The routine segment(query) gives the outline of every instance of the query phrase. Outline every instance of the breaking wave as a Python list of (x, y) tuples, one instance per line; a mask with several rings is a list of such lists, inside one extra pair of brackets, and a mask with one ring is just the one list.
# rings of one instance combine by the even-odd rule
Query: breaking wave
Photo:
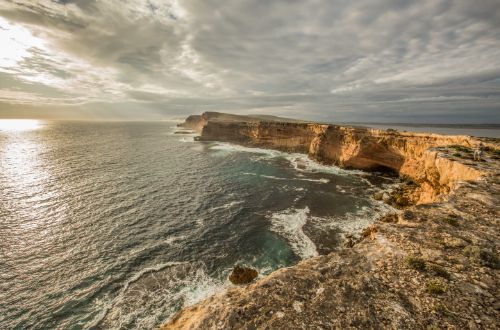
[(104, 307), (103, 312), (93, 323), (91, 327), (108, 328), (124, 328), (153, 329), (159, 324), (166, 321), (177, 310), (194, 304), (224, 289), (230, 284), (226, 281), (219, 280), (209, 276), (203, 263), (171, 262), (142, 270), (131, 278), (120, 291), (116, 297), (111, 303)]
[(318, 255), (315, 244), (313, 242), (303, 231), (303, 226), (307, 223), (308, 217), (310, 211), (308, 207), (301, 209), (290, 208), (286, 210), (274, 213), (270, 215), (271, 225), (271, 230), (285, 238), (288, 242), (295, 253), (303, 259)]
[(238, 201), (232, 201), (227, 203), (220, 206), (213, 207), (209, 209), (209, 212), (211, 212), (222, 209), (229, 209), (236, 205), (238, 205), (244, 203), (244, 201), (242, 200)]
[(322, 183), (326, 183), (330, 182), (330, 180), (325, 178), (318, 179), (304, 178), (285, 178), (267, 175), (253, 173), (245, 172), (241, 174), (248, 175), (259, 176), (265, 178), (276, 180), (281, 180), (286, 181), (295, 180), (306, 181)]

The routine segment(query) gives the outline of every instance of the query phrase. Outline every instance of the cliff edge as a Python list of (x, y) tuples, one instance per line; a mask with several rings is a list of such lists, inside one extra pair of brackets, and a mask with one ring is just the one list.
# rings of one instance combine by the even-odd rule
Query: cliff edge
[[(363, 232), (363, 238), (356, 242), (350, 241), (333, 253), (305, 260), (294, 266), (279, 270), (251, 285), (235, 287), (181, 311), (161, 328), (166, 329), (280, 329), (382, 328), (405, 329), (453, 328), (492, 329), (500, 327), (499, 276), (500, 262), (498, 257), (499, 227), (498, 221), (500, 156), (497, 140), (470, 137), (411, 133), (285, 120), (238, 116), (215, 113), (206, 113), (185, 122), (184, 126), (200, 132), (200, 140), (215, 140), (309, 154), (311, 158), (323, 163), (366, 170), (390, 170), (417, 183), (411, 197), (414, 203), (408, 203), (399, 214), (392, 214), (378, 220)], [(472, 161), (472, 150), (480, 143), (486, 146), (482, 162)]]

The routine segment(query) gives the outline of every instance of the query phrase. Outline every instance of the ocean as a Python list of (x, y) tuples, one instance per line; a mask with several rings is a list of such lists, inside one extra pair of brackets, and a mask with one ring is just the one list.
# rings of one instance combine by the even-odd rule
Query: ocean
[(320, 165), (308, 159), (306, 155), (244, 147), (218, 142), (195, 142), (193, 133), (177, 129), (174, 122), (102, 122), (0, 121), (0, 329), (144, 329), (158, 327), (181, 308), (195, 303), (230, 286), (227, 277), (234, 265), (243, 264), (256, 268), (262, 276), (282, 267), (293, 265), (302, 259), (333, 251), (346, 233), (358, 232), (376, 217), (388, 211), (389, 207), (373, 199), (374, 192), (394, 184), (394, 178)]

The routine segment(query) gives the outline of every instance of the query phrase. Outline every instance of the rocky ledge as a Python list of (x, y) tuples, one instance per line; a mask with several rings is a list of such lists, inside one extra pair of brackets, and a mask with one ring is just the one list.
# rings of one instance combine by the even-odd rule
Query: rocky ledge
[[(457, 136), (429, 135), (310, 123), (273, 121), (254, 118), (248, 120), (209, 113), (199, 117), (194, 128), (201, 132), (201, 140), (219, 140), (284, 150), (307, 152), (314, 159), (327, 163), (368, 170), (386, 168), (410, 179), (416, 187), (406, 199), (417, 203), (406, 203), (398, 214), (391, 214), (378, 220), (364, 231), (361, 239), (345, 241), (345, 246), (332, 253), (305, 260), (294, 266), (278, 270), (253, 284), (235, 287), (181, 311), (161, 328), (166, 329), (310, 329), (355, 328), (431, 329), (442, 328), (496, 329), (500, 327), (499, 275), (500, 263), (498, 256), (499, 228), (499, 149), (497, 140)], [(482, 162), (472, 161), (471, 148), (481, 142), (487, 147)], [(390, 196), (391, 201), (401, 196)]]

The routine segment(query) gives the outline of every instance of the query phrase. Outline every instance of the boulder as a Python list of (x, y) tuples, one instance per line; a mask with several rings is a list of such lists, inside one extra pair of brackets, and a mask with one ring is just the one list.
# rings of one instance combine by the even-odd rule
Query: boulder
[(375, 193), (373, 197), (374, 197), (375, 200), (382, 200), (384, 192), (383, 191), (379, 191)]
[(382, 200), (386, 203), (390, 202), (391, 198), (391, 196), (386, 192), (384, 192), (382, 198)]
[(232, 272), (229, 277), (229, 280), (234, 284), (246, 284), (252, 282), (258, 275), (258, 274), (257, 270), (253, 269), (254, 268), (239, 266), (235, 266)]

